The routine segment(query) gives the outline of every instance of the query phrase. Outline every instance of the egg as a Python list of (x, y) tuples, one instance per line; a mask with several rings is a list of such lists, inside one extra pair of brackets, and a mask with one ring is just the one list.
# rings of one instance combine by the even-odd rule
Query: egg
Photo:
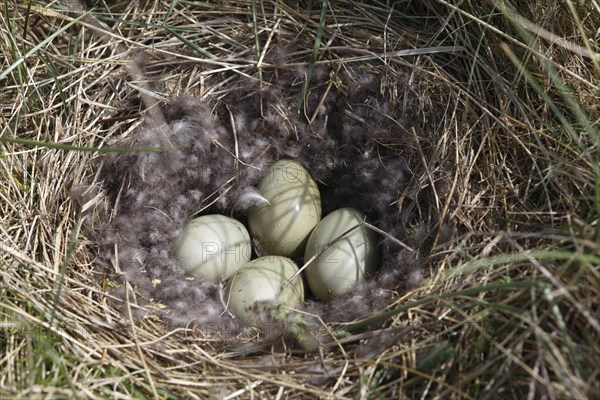
[(301, 276), (295, 279), (282, 290), (281, 288), (298, 270), (296, 264), (287, 257), (277, 256), (263, 256), (247, 263), (229, 280), (226, 289), (228, 297), (228, 306), (231, 312), (246, 323), (253, 324), (252, 315), (248, 308), (258, 301), (266, 301), (275, 302), (293, 308), (299, 306), (304, 301), (304, 288)]
[(189, 221), (182, 230), (175, 242), (174, 253), (182, 268), (191, 275), (204, 277), (214, 281), (227, 278), (232, 275), (251, 259), (252, 250), (249, 233), (243, 224), (232, 218), (222, 215), (204, 215)]
[(269, 254), (293, 257), (301, 253), (309, 234), (321, 218), (321, 202), (319, 190), (315, 182), (304, 168), (296, 162), (291, 160), (280, 160), (274, 163), (266, 175), (261, 181), (258, 187), (259, 194), (267, 200), (262, 204), (252, 206), (249, 210), (248, 221), (250, 231), (258, 246), (259, 253), (264, 255)]
[(363, 213), (353, 208), (341, 208), (329, 214), (320, 221), (311, 234), (306, 245), (304, 256), (305, 263), (321, 251), (324, 251), (304, 270), (308, 286), (314, 295), (322, 300), (329, 300), (350, 290), (355, 284), (377, 268), (379, 263), (379, 252), (377, 248), (378, 239), (377, 234), (365, 226), (357, 228), (324, 250), (327, 245), (345, 232), (363, 221), (365, 217)]

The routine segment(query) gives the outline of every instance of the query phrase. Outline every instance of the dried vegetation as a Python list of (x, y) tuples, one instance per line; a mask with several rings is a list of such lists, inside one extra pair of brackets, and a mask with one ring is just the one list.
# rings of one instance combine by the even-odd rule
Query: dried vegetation
[[(307, 2), (253, 1), (205, 2), (156, 0), (87, 4), (88, 14), (76, 0), (50, 4), (4, 1), (0, 18), (0, 130), (0, 396), (11, 398), (65, 397), (114, 398), (594, 398), (599, 396), (600, 202), (599, 130), (600, 62), (598, 45), (600, 6), (597, 2), (490, 3), (486, 6), (427, 0), (389, 5), (378, 2)], [(317, 352), (303, 353), (292, 339), (278, 340), (279, 332), (242, 331), (218, 318), (190, 325), (206, 312), (219, 288), (183, 283), (175, 265), (162, 277), (157, 269), (126, 266), (135, 262), (169, 264), (168, 243), (182, 222), (199, 209), (244, 215), (235, 205), (240, 192), (260, 178), (256, 168), (283, 156), (299, 158), (319, 180), (331, 209), (349, 200), (369, 214), (373, 222), (417, 250), (417, 257), (384, 240), (386, 263), (380, 276), (366, 283), (353, 295), (326, 306), (313, 301), (305, 311), (315, 316), (322, 340)], [(144, 207), (168, 213), (171, 223), (144, 219)], [(185, 179), (175, 179), (195, 155), (201, 168)], [(156, 138), (161, 123), (175, 136)], [(202, 295), (190, 302), (181, 294), (193, 290)], [(175, 140), (184, 150), (163, 150)]]

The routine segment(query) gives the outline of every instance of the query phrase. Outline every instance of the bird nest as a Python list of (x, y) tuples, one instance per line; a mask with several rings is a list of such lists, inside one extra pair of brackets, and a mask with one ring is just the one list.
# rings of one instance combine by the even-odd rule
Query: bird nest
[[(482, 323), (485, 340), (450, 343), (467, 311), (450, 305), (444, 299), (490, 292), (465, 288), (457, 273), (475, 274), (479, 266), (461, 262), (476, 255), (488, 256), (499, 242), (514, 240), (488, 233), (494, 220), (508, 228), (506, 209), (496, 202), (505, 194), (488, 194), (484, 175), (509, 161), (485, 158), (481, 153), (488, 136), (481, 130), (499, 123), (490, 113), (486, 85), (470, 86), (469, 43), (448, 42), (444, 24), (424, 1), (403, 11), (376, 3), (332, 2), (297, 4), (282, 2), (222, 2), (216, 3), (174, 2), (97, 4), (89, 14), (79, 2), (67, 2), (67, 8), (32, 8), (36, 20), (58, 24), (57, 32), (75, 34), (82, 42), (81, 59), (72, 59), (62, 80), (39, 81), (50, 94), (43, 119), (35, 119), (35, 110), (9, 125), (38, 135), (6, 145), (15, 162), (5, 197), (22, 201), (23, 210), (39, 209), (34, 217), (11, 210), (12, 219), (21, 219), (1, 247), (15, 273), (2, 272), (3, 286), (10, 288), (11, 310), (23, 301), (35, 310), (18, 322), (76, 359), (71, 383), (54, 394), (68, 396), (139, 396), (201, 398), (299, 397), (356, 397), (374, 395), (466, 394), (458, 387), (443, 384), (460, 345), (493, 353), (487, 322)], [(283, 158), (299, 161), (319, 184), (324, 215), (342, 206), (360, 209), (380, 236), (382, 267), (346, 294), (327, 302), (311, 297), (294, 313), (262, 310), (263, 330), (245, 325), (227, 311), (223, 283), (186, 275), (172, 254), (173, 242), (187, 221), (202, 214), (224, 214), (245, 222), (249, 205), (243, 195), (263, 177), (271, 164)], [(20, 395), (43, 389), (12, 387), (12, 392)], [(36, 196), (19, 196), (25, 186)], [(42, 24), (30, 34), (39, 35), (47, 26)], [(487, 264), (524, 260), (494, 259)], [(20, 152), (19, 146), (43, 146)], [(423, 18), (421, 24), (405, 13)], [(492, 373), (494, 383), (504, 379)]]
[[(447, 192), (453, 165), (443, 165), (447, 149), (438, 145), (445, 131), (442, 105), (453, 101), (441, 84), (425, 83), (410, 66), (391, 66), (376, 53), (377, 37), (365, 45), (348, 40), (343, 24), (336, 29), (340, 35), (319, 46), (317, 55), (312, 57), (315, 36), (302, 34), (299, 25), (287, 26), (283, 19), (277, 27), (257, 35), (259, 43), (268, 43), (257, 50), (240, 45), (241, 37), (252, 36), (252, 25), (232, 30), (227, 54), (197, 40), (216, 59), (227, 67), (215, 70), (212, 62), (197, 61), (176, 67), (155, 52), (137, 56), (136, 67), (156, 85), (167, 79), (189, 79), (193, 68), (203, 80), (204, 88), (189, 80), (188, 87), (170, 95), (147, 114), (139, 126), (115, 145), (168, 150), (115, 154), (103, 160), (100, 176), (110, 211), (99, 224), (100, 261), (107, 276), (125, 290), (123, 277), (145, 298), (160, 302), (165, 308), (157, 314), (172, 327), (195, 327), (205, 333), (207, 326), (230, 334), (240, 322), (225, 311), (222, 284), (207, 279), (187, 277), (172, 253), (175, 238), (192, 216), (223, 213), (244, 221), (247, 214), (247, 191), (258, 183), (276, 159), (292, 159), (302, 164), (319, 184), (324, 215), (344, 206), (364, 211), (368, 221), (382, 231), (383, 266), (373, 277), (358, 284), (348, 293), (330, 302), (310, 301), (302, 309), (326, 323), (354, 321), (384, 309), (400, 292), (419, 284), (432, 247), (436, 245), (441, 232), (449, 233), (441, 210), (449, 200)], [(248, 21), (236, 18), (223, 24), (233, 27)], [(175, 54), (177, 49), (164, 47)], [(224, 81), (227, 85), (215, 92)]]

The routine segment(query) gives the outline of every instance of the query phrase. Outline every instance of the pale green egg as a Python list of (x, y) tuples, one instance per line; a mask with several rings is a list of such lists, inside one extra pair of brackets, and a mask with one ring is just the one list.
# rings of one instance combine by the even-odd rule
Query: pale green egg
[(379, 252), (377, 248), (378, 237), (376, 233), (364, 226), (360, 226), (324, 250), (328, 244), (351, 228), (362, 222), (365, 217), (360, 211), (350, 208), (343, 208), (334, 211), (322, 219), (310, 235), (305, 250), (304, 257), (305, 263), (320, 251), (324, 251), (304, 270), (308, 285), (315, 296), (323, 300), (328, 300), (345, 293), (372, 271), (378, 268), (379, 262)]
[(266, 200), (264, 204), (252, 206), (249, 211), (248, 219), (249, 229), (259, 248), (259, 253), (264, 255), (269, 254), (293, 257), (301, 253), (303, 247), (310, 233), (319, 221), (321, 217), (321, 201), (318, 187), (307, 171), (299, 164), (291, 160), (278, 160), (270, 169), (260, 183), (258, 189), (260, 193)]
[(244, 225), (237, 220), (221, 215), (206, 215), (191, 220), (184, 227), (176, 240), (174, 252), (177, 259), (185, 271), (192, 275), (205, 277), (214, 281), (228, 278), (243, 266), (251, 257), (251, 247), (250, 236)]
[(233, 314), (245, 322), (252, 324), (252, 315), (248, 308), (258, 301), (266, 301), (273, 302), (293, 308), (297, 307), (304, 302), (304, 287), (301, 277), (298, 277), (282, 290), (282, 286), (299, 270), (296, 264), (288, 258), (280, 256), (264, 256), (246, 263), (235, 275), (230, 278), (227, 285), (228, 307)]

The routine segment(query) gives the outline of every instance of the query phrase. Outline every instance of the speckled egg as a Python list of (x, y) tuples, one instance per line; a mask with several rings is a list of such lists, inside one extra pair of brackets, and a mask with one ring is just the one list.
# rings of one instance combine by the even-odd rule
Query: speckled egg
[[(362, 225), (334, 243), (311, 263), (305, 270), (307, 283), (313, 294), (321, 300), (329, 300), (345, 293), (368, 274), (378, 268), (379, 262), (379, 252), (377, 246), (378, 238), (376, 233)], [(306, 246), (304, 256), (305, 262), (324, 249), (326, 245), (354, 226), (361, 223), (365, 217), (363, 213), (351, 208), (343, 208), (334, 211), (321, 220), (311, 234)]]
[(191, 220), (185, 226), (177, 238), (174, 248), (174, 254), (185, 271), (192, 275), (205, 277), (214, 281), (228, 278), (243, 266), (251, 257), (251, 245), (249, 233), (243, 224), (236, 220), (222, 215), (206, 215)]
[(258, 188), (259, 192), (269, 203), (252, 206), (249, 211), (248, 222), (250, 231), (258, 246), (259, 253), (263, 255), (269, 254), (293, 257), (301, 253), (309, 234), (319, 221), (321, 217), (321, 202), (319, 190), (315, 182), (304, 168), (296, 162), (291, 160), (278, 160), (270, 169), (267, 174), (261, 181)]
[(298, 277), (282, 290), (281, 288), (298, 270), (296, 264), (288, 258), (280, 256), (264, 256), (246, 263), (229, 281), (226, 287), (229, 310), (236, 316), (245, 322), (252, 324), (252, 315), (248, 310), (256, 301), (266, 301), (275, 302), (293, 308), (299, 306), (304, 300), (304, 287), (301, 277)]

